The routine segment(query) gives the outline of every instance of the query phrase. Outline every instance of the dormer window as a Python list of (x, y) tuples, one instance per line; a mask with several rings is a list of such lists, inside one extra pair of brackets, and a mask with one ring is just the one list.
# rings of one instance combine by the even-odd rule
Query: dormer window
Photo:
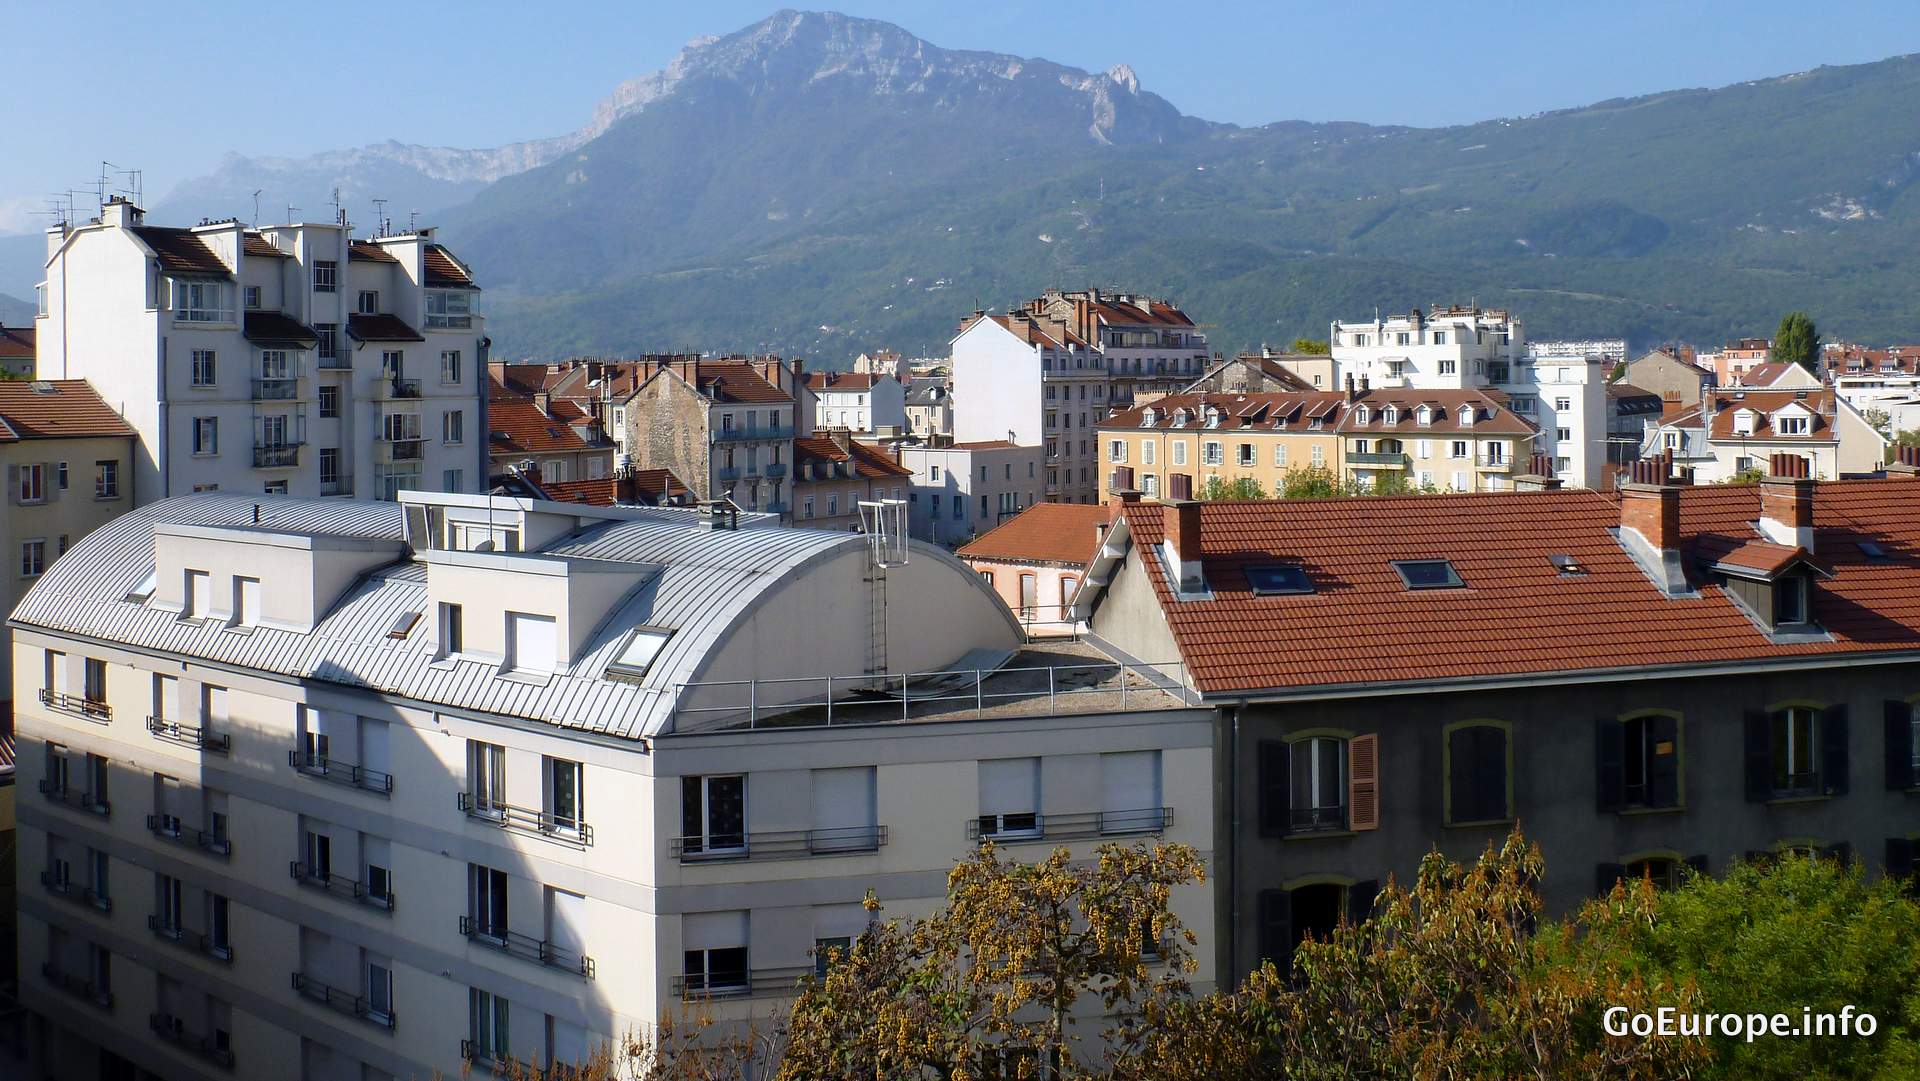
[(1736, 435), (1752, 435), (1755, 429), (1756, 414), (1751, 410), (1742, 408), (1735, 413), (1733, 420), (1733, 430)]
[(1143, 411), (1141, 428), (1151, 428), (1156, 425), (1158, 417), (1157, 411), (1150, 407)]
[(1791, 575), (1773, 583), (1774, 620), (1775, 626), (1810, 623), (1809, 580), (1803, 575)]
[(1389, 405), (1382, 411), (1382, 417), (1383, 423), (1390, 426), (1395, 425), (1399, 422), (1399, 412), (1396, 406)]
[(1470, 427), (1474, 424), (1475, 418), (1475, 411), (1471, 405), (1464, 405), (1460, 407), (1458, 414), (1460, 427)]
[(1172, 416), (1172, 424), (1176, 427), (1184, 427), (1189, 423), (1190, 415), (1185, 408), (1180, 408), (1175, 410)]
[(1371, 413), (1368, 407), (1364, 405), (1360, 405), (1355, 407), (1353, 415), (1354, 422), (1359, 425), (1365, 425), (1370, 423), (1370, 419)]
[(1416, 410), (1416, 419), (1418, 424), (1423, 427), (1430, 426), (1433, 420), (1433, 411), (1429, 406), (1423, 405)]
[(1808, 434), (1810, 427), (1809, 417), (1801, 413), (1795, 412), (1776, 415), (1774, 426), (1778, 434), (1799, 436)]
[(1222, 419), (1222, 414), (1220, 410), (1214, 407), (1210, 406), (1205, 410), (1205, 423), (1207, 428), (1216, 428), (1220, 426)]

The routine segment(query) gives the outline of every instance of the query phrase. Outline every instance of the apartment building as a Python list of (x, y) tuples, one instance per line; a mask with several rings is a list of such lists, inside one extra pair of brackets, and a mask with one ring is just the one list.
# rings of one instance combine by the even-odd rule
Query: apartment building
[[(1328, 355), (1279, 353), (1264, 347), (1258, 354), (1246, 353), (1217, 363), (1202, 377), (1183, 389), (1188, 393), (1260, 393), (1294, 391), (1330, 391), (1338, 389), (1339, 382), (1335, 375), (1333, 358)], [(1135, 404), (1148, 404), (1137, 399)]]
[(1070, 635), (1083, 628), (1069, 615), (1073, 598), (1114, 514), (1110, 505), (1036, 503), (957, 550), (956, 555), (974, 569), (1016, 615), (1029, 638)]
[(1716, 482), (1761, 472), (1775, 455), (1786, 454), (1807, 461), (1815, 478), (1826, 480), (1876, 473), (1884, 463), (1888, 441), (1855, 408), (1827, 387), (1767, 390), (1720, 389), (1709, 392), (1699, 405), (1667, 409), (1656, 422), (1649, 422), (1641, 449), (1642, 457), (1668, 455), (1676, 466), (1691, 470), (1698, 483)]
[[(1457, 306), (1363, 322), (1335, 322), (1330, 330), (1331, 351), (1341, 378), (1351, 375), (1376, 389), (1479, 390), (1505, 395), (1510, 411), (1539, 428), (1530, 453), (1543, 453), (1552, 460), (1555, 476), (1568, 486), (1599, 487), (1605, 480), (1607, 415), (1604, 385), (1613, 365), (1605, 355), (1535, 354), (1528, 349), (1521, 321), (1504, 310)], [(1572, 343), (1567, 349), (1581, 349), (1586, 343)]]
[[(10, 612), (18, 600), (77, 540), (135, 506), (133, 431), (84, 380), (0, 381), (0, 466), (4, 466), (5, 504), (0, 513), (0, 557), (7, 561), (0, 575), (0, 612)], [(11, 656), (0, 656), (0, 700), (11, 696)]]
[(907, 423), (906, 434), (924, 440), (939, 438), (951, 438), (953, 433), (953, 403), (946, 376), (914, 376), (908, 384), (903, 406)]
[(911, 379), (911, 363), (897, 351), (883, 349), (857, 355), (852, 367), (854, 373), (893, 378), (904, 385)]
[(1717, 386), (1727, 387), (1742, 383), (1746, 374), (1752, 369), (1769, 362), (1771, 358), (1771, 340), (1766, 338), (1742, 338), (1727, 344), (1721, 351), (1701, 358), (1710, 362)]
[(1137, 293), (1103, 291), (1097, 288), (1065, 291), (1052, 288), (1023, 306), (1029, 316), (1067, 329), (1102, 358), (1100, 366), (1113, 378), (1109, 398), (1119, 408), (1183, 389), (1206, 370), (1210, 360), (1207, 337), (1183, 311), (1169, 301)]
[[(890, 916), (938, 904), (950, 865), (988, 837), (1020, 854), (1163, 837), (1213, 853), (1211, 714), (1160, 688), (1177, 678), (1070, 642), (983, 672), (1020, 647), (1019, 625), (976, 573), (943, 551), (913, 544), (893, 566), (876, 566), (868, 538), (681, 511), (591, 507), (532, 500), (408, 493), (400, 504), (207, 494), (164, 500), (97, 529), (37, 583), (12, 618), (20, 700), (22, 941), (36, 1068), (71, 1076), (414, 1078), (565, 1065), (696, 1000), (724, 1027), (745, 1024), (789, 996), (821, 946), (845, 946), (873, 917), (860, 904), (870, 890)], [(1205, 943), (1215, 930), (1207, 889), (1195, 886), (1173, 902)]]
[(937, 442), (920, 445), (903, 444), (899, 449), (899, 463), (911, 471), (908, 512), (909, 530), (914, 538), (950, 547), (958, 546), (1008, 520), (1026, 508), (1042, 501), (1045, 468), (1039, 448), (1003, 440), (985, 440), (970, 442)]
[(1712, 373), (1665, 350), (1652, 350), (1630, 362), (1625, 377), (1626, 382), (1656, 394), (1664, 400), (1696, 405), (1714, 382)]
[(1834, 394), (1864, 416), (1868, 411), (1879, 411), (1888, 415), (1887, 431), (1891, 433), (1920, 431), (1920, 376), (1899, 373), (1876, 372), (1838, 375), (1832, 380)]
[(393, 499), (401, 489), (476, 491), (485, 482), (486, 446), (477, 436), (454, 442), (430, 437), (438, 431), (484, 432), (486, 339), (473, 275), (427, 230), (357, 241), (343, 222), (250, 228), (232, 220), (185, 228), (149, 226), (140, 208), (115, 197), (97, 222), (48, 230), (47, 280), (40, 286), (37, 331), (40, 373), (52, 379), (87, 378), (139, 434), (132, 477), (142, 500), (202, 490)]
[(35, 329), (30, 327), (10, 327), (0, 324), (0, 376), (14, 379), (29, 380), (34, 378), (36, 367)]
[(794, 370), (777, 358), (706, 358), (682, 355), (621, 363), (600, 377), (609, 389), (602, 400), (617, 446), (635, 468), (666, 468), (693, 486), (700, 500), (730, 499), (744, 510), (786, 514), (791, 505), (791, 471), (796, 422), (807, 406), (796, 398)]
[(1391, 874), (1406, 882), (1429, 850), (1466, 862), (1519, 823), (1545, 854), (1544, 895), (1550, 910), (1564, 913), (1626, 875), (1672, 883), (1686, 866), (1722, 874), (1731, 861), (1794, 851), (1862, 860), (1871, 873), (1912, 874), (1920, 805), (1920, 624), (1906, 599), (1920, 588), (1920, 569), (1897, 554), (1920, 544), (1920, 465), (1895, 479), (1815, 482), (1791, 458), (1759, 485), (1687, 487), (1665, 475), (1665, 462), (1641, 462), (1618, 498), (1583, 490), (1341, 500), (1322, 503), (1127, 503), (1103, 540), (1074, 606), (1094, 637), (1134, 656), (1180, 655), (1199, 700), (1219, 704), (1222, 857), (1213, 865), (1218, 925), (1234, 929), (1217, 962), (1222, 979), (1242, 976), (1265, 957), (1284, 963), (1303, 936), (1370, 910), (1376, 886)]
[(1342, 442), (1337, 432), (1349, 398), (1338, 392), (1267, 392), (1246, 394), (1176, 394), (1115, 414), (1099, 425), (1101, 474), (1110, 493), (1134, 488), (1149, 498), (1195, 499), (1211, 481), (1253, 480), (1268, 494), (1280, 493), (1290, 472), (1310, 466), (1340, 472)]
[(906, 502), (913, 472), (880, 447), (857, 441), (843, 428), (796, 439), (794, 445), (793, 505), (785, 509), (793, 525), (824, 529), (857, 531), (865, 528), (859, 503), (887, 500)]
[[(488, 423), (489, 477), (502, 474), (509, 467), (532, 461), (545, 481), (598, 480), (611, 476), (614, 466), (614, 444), (606, 435), (598, 419), (566, 399), (546, 399), (544, 405), (534, 399), (509, 395), (498, 383), (489, 401)], [(461, 434), (443, 431), (442, 438), (456, 438)]]
[(1107, 413), (1113, 385), (1100, 357), (1063, 323), (1038, 321), (1023, 311), (1004, 316), (973, 315), (952, 341), (953, 438), (957, 444), (1005, 443), (1045, 449), (1042, 495), (1048, 502), (1098, 502), (1097, 453), (1094, 425)]
[(877, 432), (895, 434), (906, 432), (906, 389), (901, 382), (890, 376), (867, 373), (811, 372), (805, 374), (805, 382), (815, 399), (813, 415), (815, 428), (838, 428), (869, 434)]

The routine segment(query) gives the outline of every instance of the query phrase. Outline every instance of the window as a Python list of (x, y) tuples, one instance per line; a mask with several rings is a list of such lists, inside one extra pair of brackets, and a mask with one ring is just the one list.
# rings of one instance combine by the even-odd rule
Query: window
[(210, 417), (199, 417), (192, 420), (192, 451), (194, 455), (210, 456), (218, 454), (218, 419)]
[(1457, 374), (1457, 361), (1450, 359), (1443, 359), (1438, 362), (1438, 374), (1448, 376)]
[(182, 884), (179, 879), (162, 873), (155, 873), (155, 932), (177, 939), (183, 932), (182, 911)]
[(475, 1058), (503, 1063), (510, 1058), (509, 1023), (509, 1004), (504, 998), (478, 988), (470, 988), (470, 1041)]
[(1323, 467), (1325, 463), (1325, 448), (1319, 444), (1315, 444), (1310, 449), (1310, 461), (1312, 466), (1317, 467)]
[(390, 1022), (393, 1012), (393, 992), (392, 963), (390, 959), (362, 951), (362, 964), (369, 1017), (377, 1021)]
[(338, 325), (331, 323), (315, 323), (314, 328), (317, 338), (315, 349), (317, 358), (322, 361), (337, 359), (337, 335)]
[(208, 617), (211, 609), (211, 576), (205, 571), (187, 570), (185, 574), (185, 597), (186, 607), (182, 617), (195, 619)]
[(232, 624), (238, 626), (255, 626), (259, 622), (261, 602), (261, 584), (259, 579), (236, 576), (233, 580), (233, 603)]
[(1809, 579), (1804, 574), (1790, 574), (1775, 581), (1772, 585), (1774, 604), (1774, 623), (1776, 627), (1792, 624), (1802, 624), (1810, 621), (1808, 598)]
[(1162, 804), (1160, 751), (1139, 751), (1101, 754), (1100, 759), (1102, 798), (1099, 829), (1102, 834), (1115, 834), (1158, 831), (1166, 826), (1166, 816)]
[(683, 777), (683, 803), (682, 854), (689, 856), (745, 853), (747, 841), (745, 830), (745, 776), (741, 774)]
[(469, 933), (505, 942), (509, 929), (508, 908), (508, 879), (504, 871), (477, 864), (469, 864)]
[(1177, 466), (1183, 466), (1187, 464), (1188, 449), (1185, 441), (1176, 441), (1171, 444), (1171, 464)]
[(104, 909), (111, 909), (110, 874), (110, 859), (106, 852), (95, 849), (88, 849), (87, 854), (88, 881), (87, 886), (89, 898), (95, 906)]
[(313, 269), (313, 287), (315, 292), (324, 293), (334, 293), (337, 288), (337, 261), (316, 260)]
[(191, 351), (191, 385), (195, 387), (211, 387), (215, 385), (217, 376), (216, 355), (214, 350), (196, 349)]
[(234, 318), (229, 288), (225, 282), (175, 279), (173, 287), (173, 304), (176, 321), (209, 323), (232, 322)]
[(1777, 430), (1783, 435), (1806, 435), (1809, 430), (1809, 419), (1803, 415), (1784, 415), (1777, 418)]
[(16, 488), (16, 502), (23, 504), (37, 504), (46, 501), (45, 464), (35, 463), (17, 467), (18, 477)]
[(44, 572), (46, 565), (46, 539), (33, 539), (22, 542), (21, 549), (20, 576), (24, 578), (38, 576)]
[(206, 920), (206, 949), (217, 957), (230, 958), (231, 952), (228, 899), (224, 896), (209, 892), (205, 894)]
[(426, 326), (430, 328), (461, 328), (471, 326), (471, 295), (465, 291), (431, 290), (425, 294), (426, 312)]
[(392, 881), (390, 843), (384, 838), (370, 837), (363, 834), (361, 839), (363, 868), (362, 877), (368, 898), (381, 906), (392, 907)]
[(362, 290), (358, 292), (356, 310), (360, 314), (377, 314), (379, 310), (379, 292), (375, 290)]
[(450, 410), (443, 414), (443, 442), (447, 445), (458, 445), (463, 442), (464, 430), (464, 410)]
[(512, 671), (532, 673), (551, 673), (554, 669), (557, 657), (556, 620), (552, 617), (508, 611), (506, 615), (508, 644), (507, 668)]
[(104, 659), (88, 657), (84, 659), (83, 678), (83, 688), (84, 700), (90, 704), (105, 704), (107, 700), (107, 663)]
[(551, 829), (562, 833), (579, 834), (583, 829), (584, 801), (583, 770), (579, 762), (545, 756), (543, 760), (544, 808)]
[(320, 479), (323, 487), (335, 487), (340, 483), (340, 450), (336, 448), (322, 448), (319, 452), (319, 461)]
[(1571, 408), (1571, 402), (1570, 398), (1564, 397), (1556, 397), (1554, 406), (1555, 410), (1564, 412)]
[(682, 917), (682, 935), (684, 944), (683, 987), (688, 995), (739, 993), (750, 988), (750, 973), (748, 957), (747, 912), (705, 912), (688, 914)]
[(442, 490), (448, 492), (459, 492), (464, 491), (464, 477), (462, 469), (447, 469), (443, 471), (442, 484)]
[(1509, 733), (1503, 726), (1479, 723), (1452, 728), (1447, 734), (1445, 748), (1447, 763), (1447, 824), (1454, 825), (1507, 821), (1511, 818), (1509, 791)]
[(981, 838), (1039, 836), (1040, 762), (1038, 758), (1027, 757), (981, 761), (978, 768), (980, 811), (977, 820), (977, 832)]
[(815, 939), (813, 951), (815, 977), (823, 981), (833, 966), (850, 958), (853, 937), (843, 935)]
[(1680, 721), (1669, 714), (1652, 714), (1623, 719), (1603, 718), (1598, 723), (1598, 768), (1599, 806), (1602, 811), (1615, 811), (1625, 808), (1671, 808), (1680, 806)]
[(1432, 333), (1431, 344), (1440, 345), (1446, 344), (1447, 340), (1447, 332), (1437, 330)]
[(469, 739), (467, 745), (467, 793), (474, 810), (487, 813), (505, 802), (505, 750), (502, 746)]
[(1248, 565), (1241, 569), (1254, 595), (1313, 593), (1315, 588), (1301, 566), (1288, 564)]
[(1216, 466), (1222, 464), (1224, 459), (1222, 443), (1215, 441), (1206, 441), (1203, 445), (1203, 465), (1212, 465)]
[(288, 445), (288, 417), (281, 415), (269, 415), (261, 418), (260, 442), (263, 447), (284, 447)]
[[(1140, 460), (1143, 465), (1154, 465), (1156, 457), (1156, 445), (1150, 441), (1146, 441), (1141, 444), (1140, 451)], [(1033, 464), (1029, 463), (1030, 471)]]
[(877, 822), (875, 768), (870, 766), (811, 770), (810, 777), (812, 814), (809, 847), (812, 852), (869, 851), (879, 847), (879, 836)]
[(1416, 560), (1412, 561), (1397, 561), (1392, 564), (1408, 589), (1458, 588), (1465, 585), (1448, 560)]
[(306, 873), (311, 878), (323, 881), (332, 875), (331, 848), (332, 838), (325, 830), (325, 824), (309, 821), (304, 837)]
[(938, 483), (941, 479), (941, 468), (938, 464), (930, 466), (930, 478), (932, 482)]
[[(1838, 708), (1824, 709), (1809, 705), (1795, 705), (1779, 709), (1766, 716), (1763, 730), (1766, 743), (1756, 746), (1754, 718), (1749, 718), (1748, 751), (1750, 793), (1765, 798), (1842, 794), (1845, 790), (1847, 770), (1847, 727), (1844, 711)], [(1764, 765), (1764, 773), (1757, 777), (1753, 774)]]
[(1241, 466), (1251, 466), (1256, 464), (1256, 454), (1254, 445), (1250, 443), (1243, 443), (1238, 445), (1237, 456), (1237, 464)]
[(339, 403), (339, 386), (327, 384), (318, 387), (318, 414), (322, 419), (338, 418), (340, 414)]
[(100, 499), (118, 498), (118, 480), (119, 460), (98, 460), (95, 464), (96, 468), (95, 485), (95, 498)]
[(460, 350), (443, 350), (440, 354), (440, 380), (443, 385), (449, 385), (460, 384), (462, 377), (462, 356)]
[(1127, 447), (1125, 440), (1114, 439), (1109, 441), (1109, 459), (1115, 463), (1125, 463), (1127, 459), (1126, 451)]

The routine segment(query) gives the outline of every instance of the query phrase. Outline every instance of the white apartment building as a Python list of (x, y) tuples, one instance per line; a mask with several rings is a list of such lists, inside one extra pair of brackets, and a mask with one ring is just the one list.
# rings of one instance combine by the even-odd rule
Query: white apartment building
[(1863, 415), (1872, 410), (1887, 413), (1889, 433), (1920, 430), (1920, 376), (1894, 372), (1885, 372), (1837, 375), (1833, 380), (1833, 391), (1845, 402)]
[[(705, 513), (405, 492), (398, 504), (229, 494), (179, 496), (122, 516), (90, 534), (38, 581), (13, 616), (21, 792), (18, 808), (22, 969), (35, 1069), (81, 1080), (220, 1077), (337, 1081), (484, 1075), (510, 1061), (545, 1070), (677, 1012), (684, 997), (728, 1025), (747, 1023), (790, 995), (820, 945), (844, 945), (871, 920), (859, 902), (872, 889), (889, 916), (926, 912), (944, 894), (946, 872), (980, 837), (1035, 858), (1054, 846), (1165, 837), (1213, 854), (1211, 711), (1184, 707), (1177, 670), (1163, 680), (1114, 662), (1086, 644), (1050, 647), (1054, 658), (993, 668), (1021, 648), (1008, 608), (970, 568), (928, 545), (877, 568), (869, 538), (847, 533), (775, 527), (769, 518), (720, 529)], [(1202, 941), (1196, 983), (1212, 981), (1214, 902), (1202, 886), (1174, 899)], [(1072, 681), (1031, 665), (1055, 665), (1063, 648), (1080, 649)], [(907, 695), (886, 697), (891, 673), (960, 672), (902, 679)]]
[(133, 478), (142, 501), (207, 490), (392, 499), (403, 489), (477, 491), (486, 482), (485, 337), (472, 275), (428, 230), (355, 241), (341, 222), (249, 228), (234, 220), (184, 228), (148, 226), (139, 207), (115, 198), (95, 223), (51, 228), (37, 323), (41, 372), (48, 378), (87, 378), (138, 432)]
[(902, 444), (899, 463), (912, 472), (908, 511), (910, 534), (917, 539), (952, 548), (991, 530), (1042, 500), (1044, 460), (1038, 447), (1018, 445), (1006, 440), (988, 440), (964, 443)]
[(1457, 306), (1361, 322), (1333, 322), (1329, 338), (1338, 376), (1382, 388), (1493, 390), (1507, 395), (1512, 412), (1540, 428), (1531, 448), (1514, 448), (1521, 461), (1537, 452), (1550, 456), (1557, 478), (1567, 487), (1604, 487), (1606, 471), (1607, 407), (1605, 385), (1614, 353), (1586, 354), (1587, 342), (1558, 343), (1537, 353), (1528, 349), (1522, 323), (1504, 310)]
[(857, 434), (884, 431), (905, 432), (907, 423), (905, 405), (906, 389), (900, 381), (890, 376), (867, 373), (811, 372), (805, 375), (805, 384), (814, 396), (814, 427), (824, 429), (845, 429)]

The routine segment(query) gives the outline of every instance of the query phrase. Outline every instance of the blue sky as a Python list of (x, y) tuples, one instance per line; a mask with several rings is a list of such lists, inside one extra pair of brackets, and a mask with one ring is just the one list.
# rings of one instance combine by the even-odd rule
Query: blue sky
[[(437, 145), (486, 146), (571, 130), (616, 82), (662, 67), (691, 37), (729, 33), (776, 10), (767, 3), (474, 2), (450, 5), (410, 0), (289, 5), (213, 2), (163, 8), (117, 0), (94, 0), (81, 10), (65, 0), (0, 0), (9, 131), (0, 155), (0, 233), (33, 228), (46, 191), (83, 186), (103, 158), (145, 170), (149, 200), (211, 167), (222, 154), (295, 155), (392, 139)], [(1438, 4), (1368, 0), (1173, 4), (1135, 0), (1044, 4), (844, 0), (833, 9), (893, 21), (937, 45), (1037, 56), (1098, 71), (1127, 62), (1149, 88), (1191, 115), (1246, 124), (1293, 119), (1439, 125), (1528, 113), (1678, 87), (1714, 86), (1830, 64), (1857, 63), (1920, 50), (1920, 3), (1896, 2), (1561, 0)], [(318, 42), (332, 42), (337, 79), (314, 80), (308, 58)]]

